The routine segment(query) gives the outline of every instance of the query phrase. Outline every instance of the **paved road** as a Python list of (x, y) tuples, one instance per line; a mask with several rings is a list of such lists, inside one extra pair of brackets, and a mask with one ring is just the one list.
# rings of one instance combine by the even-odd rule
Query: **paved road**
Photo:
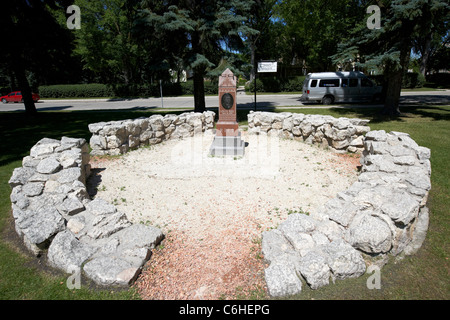
[[(36, 106), (38, 110), (58, 111), (59, 110), (98, 110), (131, 109), (151, 109), (164, 107), (172, 109), (193, 109), (194, 105), (194, 97), (167, 97), (165, 98), (131, 99), (112, 100), (104, 99), (59, 100), (41, 100)], [(450, 105), (450, 90), (438, 91), (408, 92), (402, 93), (401, 104), (414, 104), (421, 103), (443, 105)], [(300, 95), (257, 95), (257, 105), (258, 109), (274, 107), (291, 106), (298, 108), (317, 107), (324, 107), (319, 104), (303, 104), (300, 100)], [(244, 92), (238, 92), (237, 99), (238, 109), (253, 109), (254, 105), (254, 95), (246, 95)], [(23, 111), (24, 107), (23, 103), (10, 103), (6, 104), (0, 104), (0, 111)], [(218, 100), (217, 96), (206, 96), (206, 108), (218, 108)], [(363, 105), (347, 104), (342, 107), (371, 107), (374, 105)]]

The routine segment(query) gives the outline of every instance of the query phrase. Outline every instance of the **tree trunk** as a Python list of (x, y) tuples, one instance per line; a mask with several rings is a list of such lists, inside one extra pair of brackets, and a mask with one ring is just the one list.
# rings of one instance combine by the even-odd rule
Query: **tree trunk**
[(25, 74), (25, 70), (22, 66), (21, 60), (17, 57), (13, 57), (13, 65), (14, 71), (17, 81), (18, 86), (22, 94), (23, 99), (26, 113), (30, 115), (33, 115), (37, 113), (37, 108), (36, 110), (35, 104), (32, 98), (32, 92)]
[(431, 52), (431, 47), (432, 35), (430, 32), (426, 37), (424, 46), (421, 53), (422, 55), (420, 62), (420, 73), (424, 76), (426, 76), (427, 67)]
[(392, 116), (396, 116), (400, 115), (399, 104), (399, 100), (401, 92), (402, 78), (403, 73), (401, 69), (394, 72), (391, 72), (388, 77), (389, 77), (386, 83), (387, 87), (384, 107), (381, 114)]
[(250, 46), (251, 56), (251, 63), (252, 67), (250, 75), (250, 80), (251, 82), (255, 79), (256, 71), (257, 73), (256, 67), (256, 63), (255, 58), (256, 60), (256, 47), (254, 43), (252, 41)]
[(408, 66), (411, 50), (411, 46), (403, 45), (400, 52), (400, 66), (388, 68), (385, 73), (387, 80), (386, 84), (387, 86), (385, 102), (384, 107), (381, 113), (385, 115), (393, 116), (397, 116), (401, 114), (399, 107), (399, 102), (401, 93), (403, 76)]
[(194, 73), (193, 77), (194, 83), (194, 112), (202, 112), (206, 111), (205, 101), (204, 84), (204, 70), (202, 69), (196, 68), (198, 69), (194, 69)]

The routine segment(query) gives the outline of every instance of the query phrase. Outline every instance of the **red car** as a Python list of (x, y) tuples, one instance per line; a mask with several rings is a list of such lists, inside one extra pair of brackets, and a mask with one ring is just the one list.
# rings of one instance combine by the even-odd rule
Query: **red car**
[[(23, 100), (22, 95), (20, 91), (14, 91), (16, 92), (12, 92), (7, 95), (0, 97), (0, 99), (3, 103), (14, 102), (23, 102)], [(34, 102), (39, 102), (37, 101), (41, 98), (40, 97), (38, 94), (32, 93), (32, 98)]]

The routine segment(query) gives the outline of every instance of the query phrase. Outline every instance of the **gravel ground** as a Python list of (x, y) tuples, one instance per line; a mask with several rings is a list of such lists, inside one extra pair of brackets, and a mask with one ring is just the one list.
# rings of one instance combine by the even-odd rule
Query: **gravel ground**
[(319, 148), (295, 141), (262, 136), (248, 135), (243, 131), (243, 139), (248, 143), (244, 157), (212, 157), (207, 155), (214, 136), (210, 133), (182, 140), (167, 141), (155, 146), (140, 149), (119, 157), (98, 157), (91, 160), (94, 176), (89, 180), (90, 192), (96, 196), (112, 202), (134, 223), (143, 223), (158, 227), (166, 234), (166, 238), (150, 259), (135, 285), (144, 299), (197, 299), (240, 298), (265, 294), (263, 274), (264, 263), (260, 253), (261, 232), (275, 227), (293, 212), (312, 212), (338, 192), (347, 189), (357, 178), (356, 166), (360, 164), (358, 156), (338, 155)]

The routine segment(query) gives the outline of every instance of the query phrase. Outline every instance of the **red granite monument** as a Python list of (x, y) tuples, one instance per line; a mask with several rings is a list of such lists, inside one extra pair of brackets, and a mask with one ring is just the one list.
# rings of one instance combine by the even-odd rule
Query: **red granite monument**
[(228, 155), (239, 156), (244, 156), (245, 144), (241, 138), (241, 134), (238, 129), (236, 106), (236, 78), (230, 69), (226, 69), (219, 78), (219, 119), (216, 125), (216, 135), (210, 150), (210, 154), (222, 156)]

